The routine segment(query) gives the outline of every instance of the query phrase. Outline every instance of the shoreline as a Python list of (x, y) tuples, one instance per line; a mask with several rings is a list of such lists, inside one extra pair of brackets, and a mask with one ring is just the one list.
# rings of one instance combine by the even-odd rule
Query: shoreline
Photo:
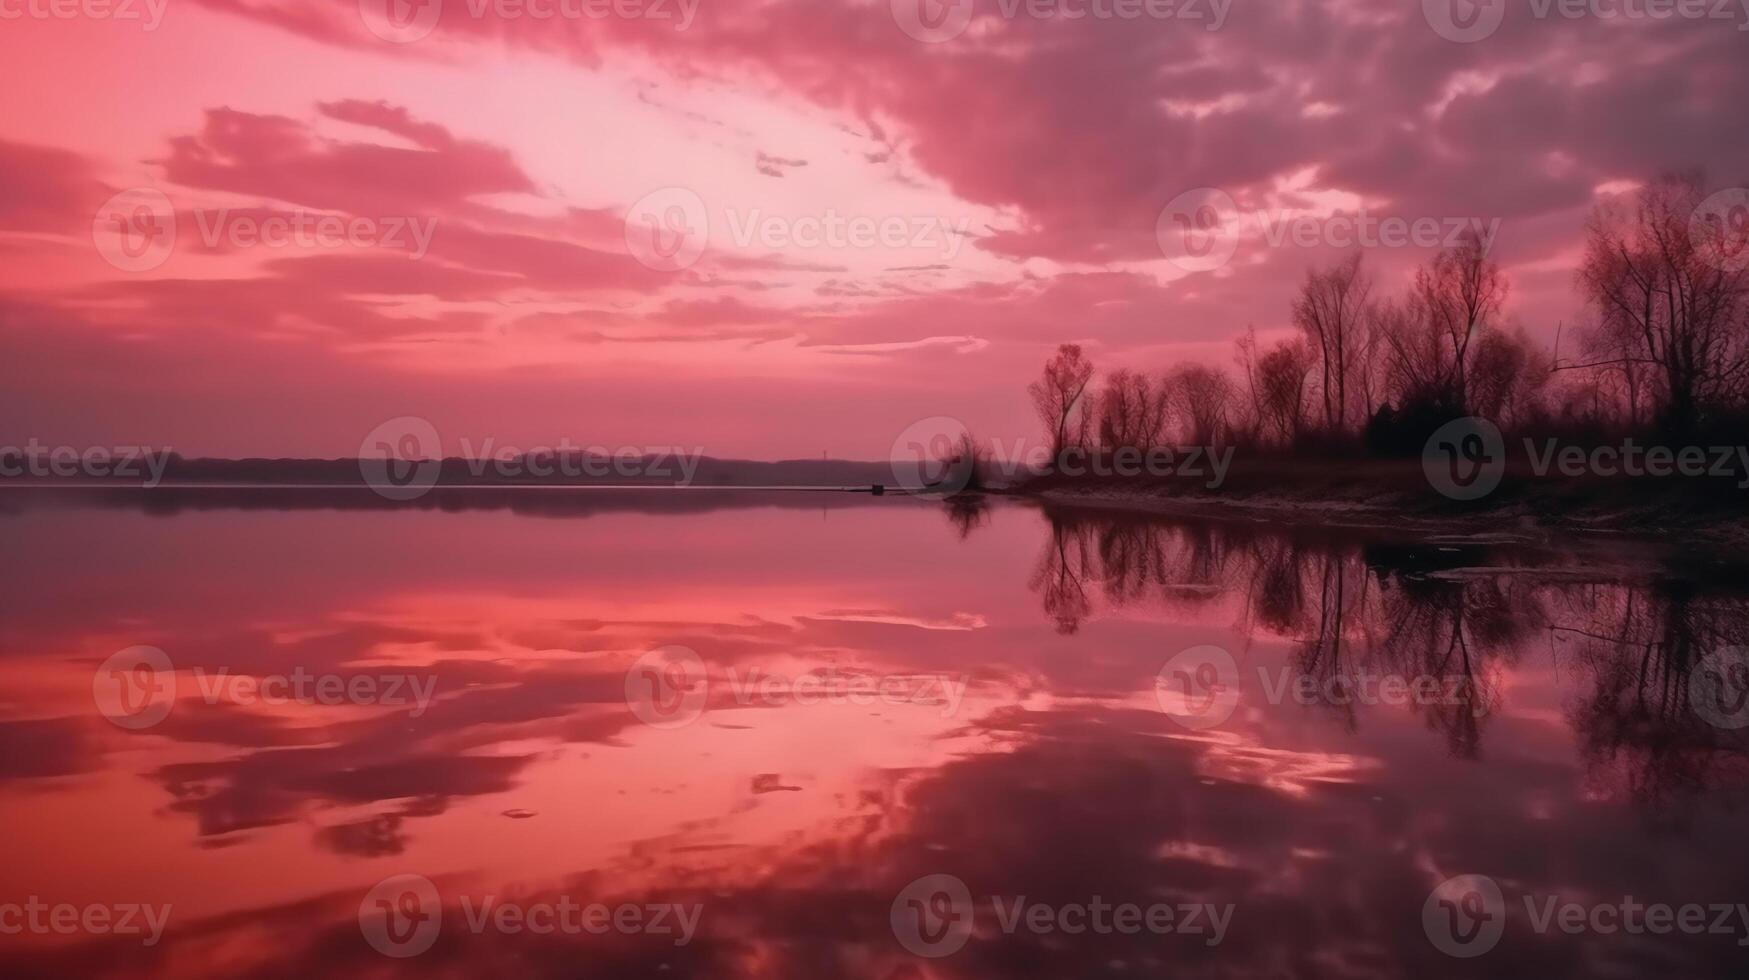
[(1277, 459), (1235, 469), (1223, 487), (1211, 488), (1199, 479), (1152, 479), (1039, 477), (995, 492), (1052, 506), (1089, 507), (1154, 514), (1449, 535), (1471, 542), (1544, 542), (1565, 537), (1658, 541), (1699, 536), (1695, 543), (1707, 550), (1749, 554), (1749, 492), (1712, 484), (1666, 480), (1537, 478), (1523, 472), (1509, 472), (1494, 492), (1476, 501), (1459, 501), (1440, 495), (1424, 480), (1419, 461), (1338, 462)]

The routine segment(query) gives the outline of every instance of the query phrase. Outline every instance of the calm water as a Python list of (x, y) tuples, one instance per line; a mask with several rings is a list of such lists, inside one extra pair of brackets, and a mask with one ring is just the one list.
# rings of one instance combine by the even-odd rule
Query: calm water
[[(0, 972), (8, 976), (1201, 977), (1742, 976), (1749, 961), (1749, 764), (1742, 662), (1716, 652), (1745, 642), (1749, 596), (1718, 589), (1726, 571), (1642, 550), (1560, 551), (1399, 537), (1376, 531), (1172, 521), (1002, 505), (973, 513), (915, 500), (747, 493), (438, 493), (419, 508), (390, 508), (365, 496), (235, 491), (137, 496), (0, 495), (6, 566), (0, 626)], [(121, 929), (133, 905), (165, 914), (157, 940)]]

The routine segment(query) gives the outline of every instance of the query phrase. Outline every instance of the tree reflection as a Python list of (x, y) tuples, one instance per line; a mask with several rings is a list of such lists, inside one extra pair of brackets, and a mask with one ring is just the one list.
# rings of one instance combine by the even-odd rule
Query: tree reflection
[(1030, 584), (1060, 632), (1072, 635), (1095, 610), (1096, 600), (1113, 609), (1144, 602), (1181, 607), (1231, 595), (1241, 600), (1238, 630), (1290, 638), (1296, 675), (1327, 695), (1311, 702), (1348, 731), (1358, 731), (1367, 708), (1354, 693), (1365, 678), (1386, 676), (1441, 683), (1443, 696), (1409, 702), (1454, 758), (1481, 758), (1485, 731), (1505, 706), (1506, 679), (1552, 635), (1561, 646), (1555, 668), (1571, 658), (1589, 674), (1587, 691), (1568, 712), (1597, 789), (1657, 805), (1707, 784), (1726, 769), (1741, 778), (1746, 756), (1741, 739), (1698, 718), (1688, 700), (1694, 669), (1707, 653), (1749, 643), (1749, 599), (1674, 577), (1651, 584), (1593, 583), (1542, 573), (1536, 564), (1514, 567), (1523, 556), (1496, 547), (1415, 543), (1307, 529), (1046, 506), (1051, 534)]
[(1744, 785), (1749, 769), (1744, 741), (1739, 734), (1711, 724), (1695, 711), (1691, 699), (1695, 671), (1707, 655), (1749, 641), (1743, 596), (1707, 594), (1690, 581), (1660, 580), (1647, 583), (1591, 586), (1568, 590), (1562, 596), (1564, 624), (1555, 629), (1556, 638), (1571, 647), (1570, 658), (1591, 675), (1588, 692), (1568, 709), (1594, 795), (1623, 796), (1649, 804), (1656, 814), (1681, 814), (1683, 808), (1673, 805), (1716, 784)]

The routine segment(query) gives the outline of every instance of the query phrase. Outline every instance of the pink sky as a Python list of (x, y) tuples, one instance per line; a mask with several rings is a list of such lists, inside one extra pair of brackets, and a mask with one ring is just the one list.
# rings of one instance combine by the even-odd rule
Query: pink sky
[[(0, 0), (0, 270), (1, 444), (166, 445), (190, 455), (353, 455), (370, 429), (396, 415), (431, 419), (446, 443), (692, 445), (718, 456), (884, 458), (907, 425), (943, 414), (1005, 440), (1035, 432), (1024, 388), (1055, 343), (1081, 341), (1098, 365), (1162, 370), (1185, 358), (1230, 363), (1230, 341), (1252, 323), (1264, 334), (1289, 331), (1289, 299), (1305, 269), (1343, 255), (1330, 214), (1499, 224), (1493, 251), (1512, 281), (1508, 315), (1545, 340), (1585, 313), (1570, 280), (1588, 211), (1599, 198), (1666, 170), (1704, 168), (1716, 182), (1743, 181), (1749, 138), (1740, 103), (1749, 81), (1749, 17), (1648, 19), (1612, 2), (1579, 17), (1539, 16), (1532, 0), (1491, 0), (1505, 18), (1486, 38), (1454, 42), (1433, 27), (1444, 0), (1221, 0), (1192, 0), (1171, 17), (1106, 17), (1115, 0), (1018, 5), (972, 0), (964, 31), (938, 44), (917, 40), (915, 0), (618, 0), (635, 17), (570, 15), (614, 8), (587, 0), (427, 0), (408, 14), (442, 13), (422, 38), (398, 34), (375, 0)], [(1175, 198), (1204, 186), (1228, 193), (1242, 213), (1233, 258), (1215, 270), (1189, 271), (1165, 256), (1157, 229)], [(646, 262), (644, 215), (686, 217), (706, 222), (684, 267)], [(348, 234), (266, 246), (247, 234), (271, 218), (329, 219)], [(177, 228), (134, 261), (117, 249), (116, 215), (161, 221), (173, 209)], [(1425, 247), (1368, 247), (1382, 293), (1397, 293)], [(808, 239), (815, 222), (833, 217), (889, 229), (890, 241)], [(1326, 230), (1309, 246), (1269, 240), (1289, 218)]]

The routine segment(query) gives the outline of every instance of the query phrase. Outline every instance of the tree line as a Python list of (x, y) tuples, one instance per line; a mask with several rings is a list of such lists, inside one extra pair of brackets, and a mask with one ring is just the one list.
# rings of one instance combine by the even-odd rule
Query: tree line
[(1587, 319), (1570, 336), (1571, 353), (1562, 353), (1564, 328), (1547, 348), (1502, 318), (1510, 287), (1483, 239), (1473, 234), (1429, 259), (1397, 295), (1383, 295), (1360, 253), (1307, 273), (1291, 306), (1295, 335), (1264, 347), (1252, 328), (1236, 342), (1235, 371), (1186, 362), (1157, 375), (1122, 367), (1096, 379), (1095, 367), (1078, 344), (1061, 345), (1028, 390), (1056, 455), (1069, 450), (1151, 449), (1172, 445), (1230, 445), (1332, 453), (1417, 454), (1433, 430), (1457, 417), (1481, 416), (1509, 432), (1557, 435), (1582, 443), (1636, 436), (1668, 442), (1709, 439), (1740, 443), (1749, 417), (1749, 213), (1717, 219), (1699, 210), (1707, 195), (1699, 175), (1666, 176), (1598, 206), (1590, 219), (1575, 282), (1586, 303)]

